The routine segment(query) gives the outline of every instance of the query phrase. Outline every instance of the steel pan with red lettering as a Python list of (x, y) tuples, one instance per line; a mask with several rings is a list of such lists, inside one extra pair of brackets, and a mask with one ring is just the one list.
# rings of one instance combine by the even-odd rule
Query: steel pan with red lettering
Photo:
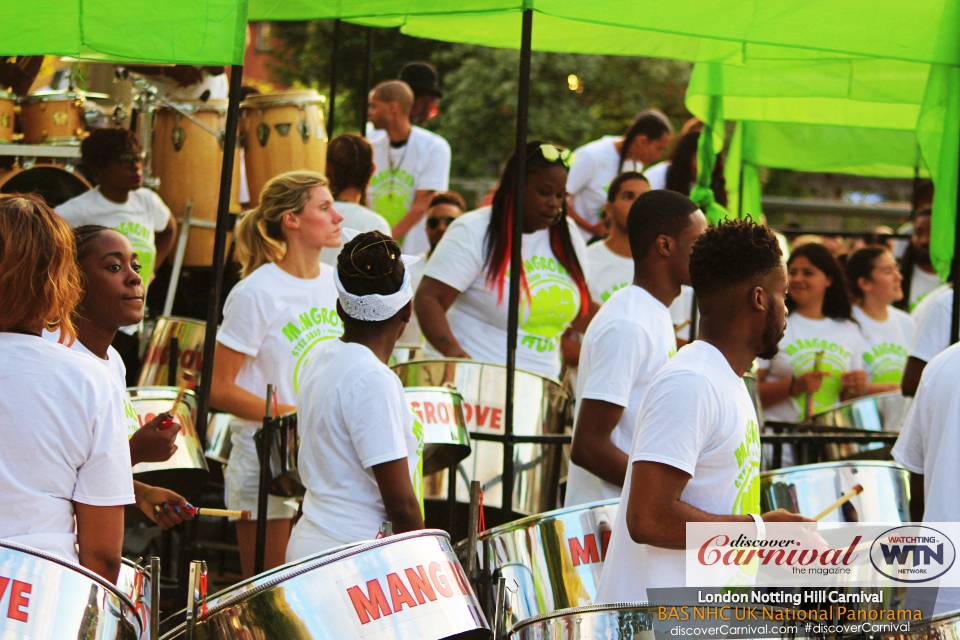
[[(137, 386), (174, 385), (178, 386), (182, 381), (184, 371), (189, 370), (195, 374), (194, 388), (199, 387), (206, 327), (205, 322), (194, 319), (170, 316), (158, 318), (142, 362), (142, 366)], [(170, 380), (170, 359), (174, 338), (176, 342), (176, 382)]]
[[(492, 580), (482, 581), (485, 585), (496, 584), (499, 576), (505, 577), (507, 586), (516, 583), (517, 592), (510, 595), (506, 615), (507, 629), (522, 620), (566, 608), (593, 605), (612, 529), (619, 507), (619, 498), (549, 512), (522, 519), (482, 532), (478, 541), (478, 567)], [(495, 595), (484, 586), (479, 593), (485, 611), (492, 617)], [(465, 564), (466, 544), (462, 541), (457, 548)]]
[(456, 390), (436, 387), (408, 387), (404, 389), (405, 396), (424, 428), (423, 475), (428, 476), (459, 462), (470, 454), (471, 444), (464, 417), (462, 397)]
[[(256, 638), (294, 640), (372, 638), (387, 640), (489, 640), (492, 636), (487, 620), (453, 551), (446, 533), (434, 530), (420, 530), (348, 547), (342, 547), (288, 564), (238, 584), (206, 599), (206, 613), (197, 625), (195, 637), (207, 640), (234, 640), (238, 638)], [(187, 628), (184, 622), (163, 636), (164, 640), (186, 638)]]
[[(144, 630), (150, 629), (151, 613), (150, 605), (151, 581), (150, 571), (127, 558), (123, 558), (116, 586), (134, 605), (136, 611), (140, 617)], [(147, 638), (146, 630), (142, 637)]]
[[(169, 489), (189, 498), (202, 487), (210, 476), (200, 439), (196, 429), (197, 399), (193, 392), (188, 390), (184, 392), (183, 400), (174, 419), (181, 427), (175, 439), (177, 450), (171, 458), (164, 462), (145, 462), (133, 466), (133, 478), (144, 483)], [(127, 390), (142, 426), (158, 415), (171, 410), (178, 392), (178, 388), (158, 386), (154, 387), (132, 387)]]
[(36, 640), (57, 640), (80, 638), (87, 640), (137, 640), (145, 628), (134, 604), (114, 585), (84, 568), (55, 556), (27, 547), (0, 540), (0, 582), (5, 586), (2, 598), (3, 608), (0, 612), (0, 637)]
[[(470, 434), (502, 434), (506, 378), (506, 368), (498, 365), (468, 360), (422, 360), (395, 365), (393, 369), (405, 387), (453, 387), (463, 396), (464, 417)], [(523, 443), (514, 446), (514, 510), (524, 514), (534, 514), (555, 509), (559, 504), (559, 480), (565, 474), (569, 456), (564, 446)], [(559, 381), (518, 369), (515, 378), (514, 435), (564, 434), (568, 398)], [(469, 504), (469, 485), (471, 480), (480, 480), (486, 506), (501, 507), (501, 489), (503, 462), (503, 447), (501, 443), (473, 439), (471, 454), (458, 465), (457, 501)], [(436, 474), (424, 482), (424, 498), (446, 500), (447, 474)]]

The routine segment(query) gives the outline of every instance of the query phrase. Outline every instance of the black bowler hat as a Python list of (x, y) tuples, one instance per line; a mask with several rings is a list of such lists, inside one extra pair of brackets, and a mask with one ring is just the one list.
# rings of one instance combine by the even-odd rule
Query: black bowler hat
[(398, 78), (406, 82), (413, 90), (415, 95), (430, 94), (434, 95), (438, 98), (443, 97), (439, 89), (439, 76), (435, 67), (431, 64), (427, 62), (416, 61), (407, 63), (401, 68)]

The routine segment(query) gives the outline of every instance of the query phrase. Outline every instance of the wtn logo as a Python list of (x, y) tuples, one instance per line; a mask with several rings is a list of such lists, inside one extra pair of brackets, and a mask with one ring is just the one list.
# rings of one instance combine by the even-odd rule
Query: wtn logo
[(950, 570), (956, 558), (956, 550), (951, 540), (941, 532), (926, 526), (916, 525), (906, 525), (889, 530), (878, 536), (871, 547), (870, 558), (875, 569), (884, 576), (898, 582), (917, 583), (930, 581), (940, 577)]

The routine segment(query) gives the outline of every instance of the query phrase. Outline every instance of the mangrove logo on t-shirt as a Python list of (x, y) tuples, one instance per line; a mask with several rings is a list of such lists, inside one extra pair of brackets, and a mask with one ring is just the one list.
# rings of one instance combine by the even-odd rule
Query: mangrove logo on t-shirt
[(824, 353), (819, 369), (830, 374), (823, 379), (821, 389), (813, 394), (814, 413), (818, 413), (831, 407), (839, 402), (842, 387), (841, 382), (841, 375), (848, 370), (851, 356), (850, 351), (839, 344), (820, 338), (799, 339), (785, 346), (782, 350), (790, 360), (790, 367), (794, 375), (798, 376), (813, 370), (818, 352)]
[(142, 426), (139, 414), (132, 403), (128, 394), (124, 390), (123, 399), (124, 411), (125, 415), (124, 418), (127, 424), (127, 428), (128, 438), (131, 438), (138, 430)]
[(425, 443), (425, 436), (423, 424), (417, 416), (415, 411), (411, 408), (414, 414), (412, 431), (417, 443), (417, 449), (415, 453), (417, 458), (417, 465), (411, 478), (414, 491), (420, 505), (421, 515), (425, 517), (424, 497), (423, 486), (423, 454)]
[(907, 349), (903, 345), (887, 342), (883, 342), (874, 346), (862, 356), (868, 372), (868, 383), (901, 383), (906, 362), (909, 354)]
[(387, 220), (391, 227), (401, 220), (408, 211), (413, 201), (415, 182), (414, 176), (403, 169), (398, 169), (380, 171), (371, 179), (369, 188), (371, 205), (372, 209)]
[(609, 288), (600, 294), (601, 303), (605, 303), (612, 295), (614, 293), (619, 290), (629, 286), (630, 282), (623, 282), (625, 283), (616, 284)]
[(146, 291), (153, 271), (156, 256), (155, 235), (152, 230), (145, 226), (133, 221), (123, 221), (113, 229), (127, 237), (136, 252), (141, 269), (140, 273), (142, 277), (144, 290)]
[(523, 263), (530, 294), (529, 298), (524, 298), (519, 327), (527, 334), (521, 339), (521, 345), (541, 353), (556, 350), (559, 345), (560, 336), (575, 318), (580, 308), (579, 294), (575, 284), (562, 264), (555, 257), (533, 256)]
[(736, 462), (738, 467), (738, 475), (734, 484), (737, 490), (732, 515), (760, 514), (760, 464), (761, 456), (758, 423), (752, 419), (747, 421), (743, 441), (735, 451)]
[(293, 347), (291, 353), (297, 360), (294, 370), (293, 383), (295, 392), (298, 391), (299, 374), (308, 362), (311, 350), (319, 343), (342, 335), (343, 331), (341, 320), (334, 309), (313, 307), (309, 310), (299, 314), (295, 320), (287, 323), (282, 329), (283, 334)]

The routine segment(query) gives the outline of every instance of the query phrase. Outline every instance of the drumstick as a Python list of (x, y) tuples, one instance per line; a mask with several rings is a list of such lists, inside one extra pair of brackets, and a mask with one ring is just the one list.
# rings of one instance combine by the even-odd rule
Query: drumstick
[(837, 500), (817, 515), (814, 520), (819, 521), (863, 491), (862, 485), (857, 484), (848, 492), (844, 494)]
[(179, 406), (182, 402), (183, 396), (189, 383), (193, 382), (195, 379), (194, 373), (188, 370), (184, 370), (183, 374), (176, 398), (170, 413), (172, 416), (176, 416)]
[(186, 509), (196, 515), (228, 517), (238, 518), (242, 520), (251, 520), (251, 511), (245, 510), (236, 510), (196, 507), (191, 506)]
[[(813, 394), (812, 392), (807, 394), (806, 405), (806, 420), (809, 420), (812, 416), (814, 407)], [(816, 353), (812, 371), (816, 372), (819, 371), (821, 366), (824, 355), (824, 351), (821, 350)]]

